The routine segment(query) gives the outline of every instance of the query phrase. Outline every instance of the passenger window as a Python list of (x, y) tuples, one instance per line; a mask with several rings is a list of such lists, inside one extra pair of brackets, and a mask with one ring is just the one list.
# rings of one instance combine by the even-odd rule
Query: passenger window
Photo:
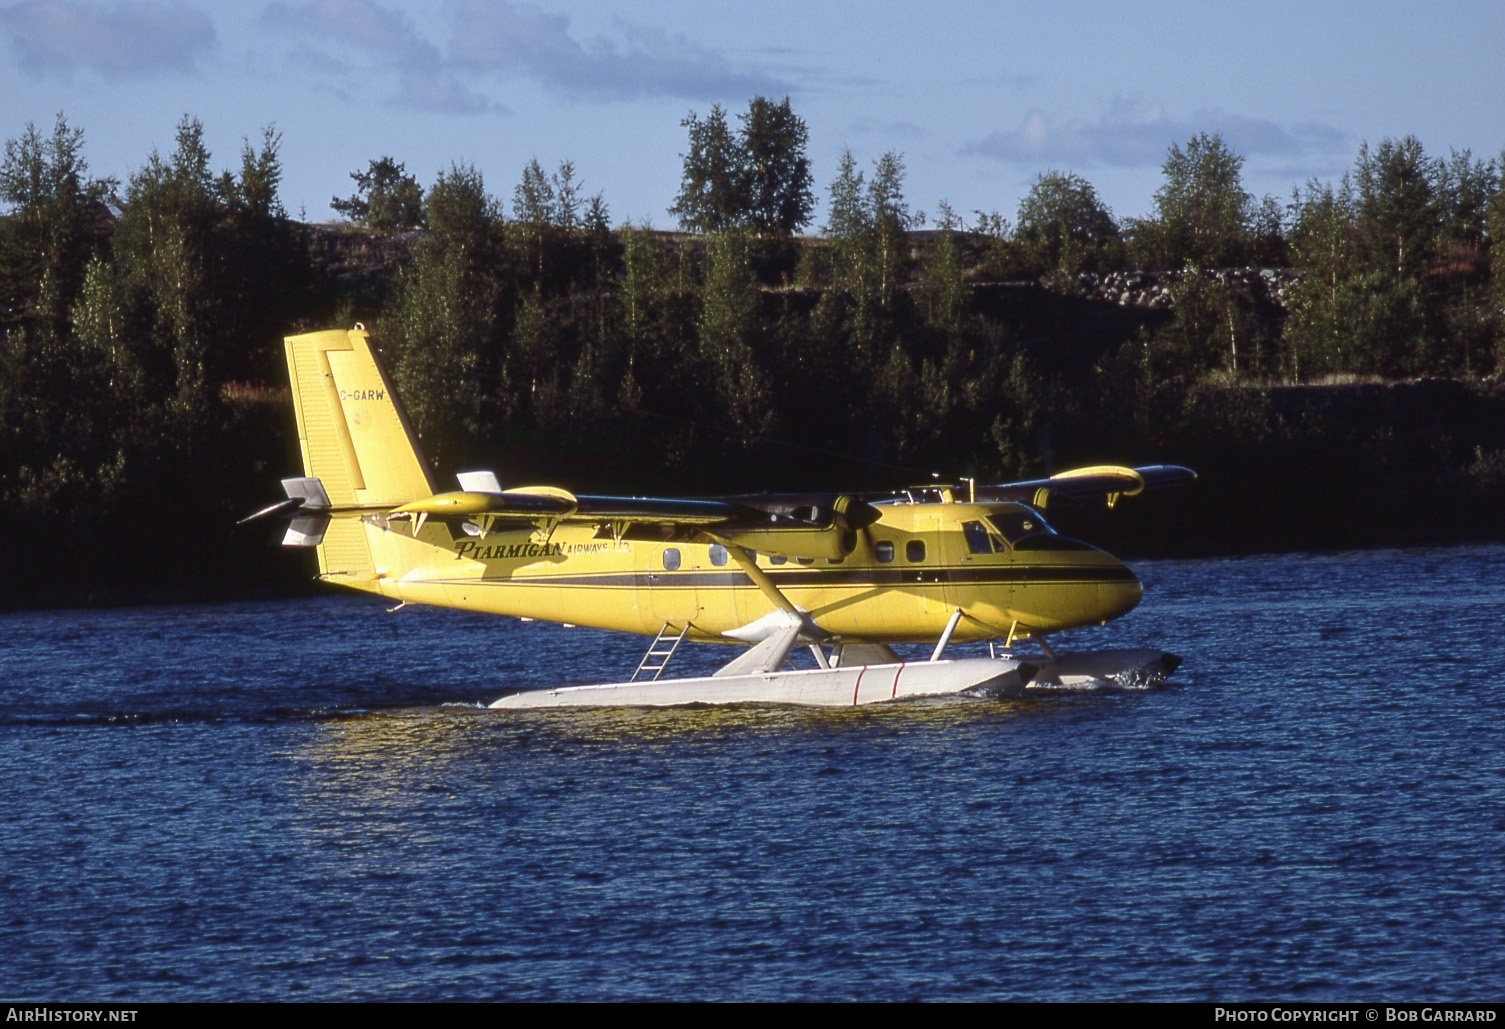
[(809, 566), (814, 564), (814, 559), (807, 557), (797, 557), (796, 560), (798, 564), (802, 565)]
[(787, 558), (780, 555), (770, 556), (770, 565), (783, 565), (787, 563)]
[(664, 568), (669, 571), (678, 570), (681, 565), (681, 556), (680, 551), (676, 548), (671, 547), (664, 550), (662, 556), (662, 563)]
[(874, 554), (877, 561), (881, 563), (888, 563), (894, 561), (895, 551), (893, 541), (881, 540), (874, 543)]
[(712, 565), (716, 567), (722, 567), (726, 565), (728, 561), (728, 554), (724, 546), (720, 544), (712, 544), (709, 549), (709, 558)]
[(924, 561), (925, 557), (925, 544), (923, 540), (911, 540), (906, 543), (906, 561), (913, 563), (919, 563)]

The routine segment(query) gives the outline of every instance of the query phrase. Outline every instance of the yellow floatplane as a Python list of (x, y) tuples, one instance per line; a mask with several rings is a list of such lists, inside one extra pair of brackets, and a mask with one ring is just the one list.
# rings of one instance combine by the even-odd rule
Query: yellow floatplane
[[(403, 603), (427, 604), (640, 634), (654, 638), (629, 682), (524, 691), (500, 698), (492, 707), (770, 703), (850, 705), (942, 694), (1018, 695), (1031, 686), (1164, 678), (1180, 659), (1153, 649), (1056, 655), (1047, 634), (1106, 622), (1133, 609), (1142, 597), (1138, 579), (1111, 554), (1055, 533), (1040, 514), (1053, 500), (1106, 501), (1195, 479), (1193, 471), (1175, 466), (1083, 468), (1039, 480), (990, 486), (928, 487), (881, 497), (834, 494), (760, 494), (699, 500), (577, 495), (554, 486), (504, 487), (491, 471), (461, 472), (458, 491), (439, 492), (362, 327), (294, 336), (285, 340), (305, 476), (282, 481), (288, 498), (251, 517), (287, 517), (286, 545), (316, 547), (320, 579)], [(710, 677), (674, 679), (662, 675), (679, 644), (688, 641), (742, 645), (743, 652)], [(994, 656), (958, 659), (943, 656), (952, 641), (990, 641)], [(901, 661), (891, 644), (935, 643), (928, 660)], [(798, 644), (810, 648), (815, 667), (792, 670), (787, 661)], [(1028, 639), (1043, 651), (1037, 658), (1018, 657), (1011, 648)]]

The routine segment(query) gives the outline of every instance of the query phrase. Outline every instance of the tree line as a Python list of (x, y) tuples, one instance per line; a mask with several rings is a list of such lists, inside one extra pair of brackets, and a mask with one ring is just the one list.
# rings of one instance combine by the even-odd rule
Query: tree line
[[(324, 228), (291, 221), (279, 200), (282, 140), (272, 129), (245, 143), (233, 167), (217, 171), (197, 120), (183, 119), (171, 154), (154, 154), (124, 183), (90, 176), (81, 132), (60, 115), (50, 134), (29, 125), (5, 146), (0, 195), (0, 503), (10, 540), (107, 526), (132, 542), (178, 532), (209, 568), (224, 560), (222, 534), (293, 466), (279, 340), (290, 332), (363, 320), (372, 330), (431, 457), (444, 468), (489, 464), (504, 473), (583, 487), (701, 492), (764, 488), (890, 488), (934, 472), (1002, 479), (1081, 459), (1169, 460), (1164, 441), (1250, 431), (1228, 405), (1207, 404), (1208, 390), (1361, 377), (1497, 375), (1502, 361), (1502, 162), (1428, 155), (1414, 138), (1365, 146), (1340, 182), (1302, 184), (1287, 202), (1252, 197), (1241, 184), (1242, 159), (1216, 134), (1171, 145), (1150, 216), (1117, 220), (1082, 176), (1054, 170), (1039, 175), (1011, 220), (993, 211), (960, 216), (941, 201), (927, 218), (905, 198), (903, 155), (891, 151), (864, 163), (847, 151), (825, 189), (827, 220), (810, 236), (817, 198), (805, 126), (788, 104), (756, 97), (733, 122), (722, 108), (687, 116), (683, 177), (672, 209), (680, 234), (612, 223), (603, 193), (589, 191), (572, 162), (525, 165), (506, 205), (475, 166), (451, 164), (426, 187), (389, 155), (352, 172), (355, 193), (331, 202), (348, 223)], [(1095, 275), (1168, 272), (1168, 308), (1133, 310), (1091, 302), (1084, 284)], [(1261, 301), (1214, 271), (1240, 265), (1297, 268), (1283, 306)], [(1498, 444), (1457, 444), (1447, 466), (1457, 481), (1495, 482)], [(324, 254), (369, 244), (384, 246), (380, 272), (353, 287)], [(6, 572), (44, 590), (48, 573), (31, 553), (7, 547)], [(152, 575), (150, 557), (124, 555), (118, 575)]]

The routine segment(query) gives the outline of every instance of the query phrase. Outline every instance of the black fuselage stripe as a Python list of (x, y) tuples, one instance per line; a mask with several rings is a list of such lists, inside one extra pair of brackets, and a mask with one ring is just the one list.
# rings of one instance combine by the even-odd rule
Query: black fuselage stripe
[[(921, 569), (867, 570), (813, 569), (806, 571), (769, 573), (775, 585), (786, 588), (861, 587), (893, 587), (942, 585), (991, 586), (1119, 584), (1138, 581), (1127, 568), (1029, 567), (1014, 569)], [(651, 572), (636, 571), (600, 574), (500, 576), (486, 575), (481, 578), (445, 577), (434, 581), (456, 585), (482, 583), (527, 586), (649, 588), (756, 588), (742, 571), (711, 572), (707, 571)]]

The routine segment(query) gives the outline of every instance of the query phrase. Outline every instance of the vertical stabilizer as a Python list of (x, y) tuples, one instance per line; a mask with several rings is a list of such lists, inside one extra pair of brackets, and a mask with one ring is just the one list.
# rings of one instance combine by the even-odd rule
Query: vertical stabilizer
[[(397, 405), (390, 385), (377, 363), (363, 327), (350, 330), (333, 330), (285, 338), (291, 386), (305, 475), (319, 480), (333, 508), (363, 507), (392, 508), (434, 494), (433, 484), (415, 437)], [(365, 525), (359, 518), (334, 518), (318, 547), (320, 572), (328, 576), (369, 581), (375, 568)]]

